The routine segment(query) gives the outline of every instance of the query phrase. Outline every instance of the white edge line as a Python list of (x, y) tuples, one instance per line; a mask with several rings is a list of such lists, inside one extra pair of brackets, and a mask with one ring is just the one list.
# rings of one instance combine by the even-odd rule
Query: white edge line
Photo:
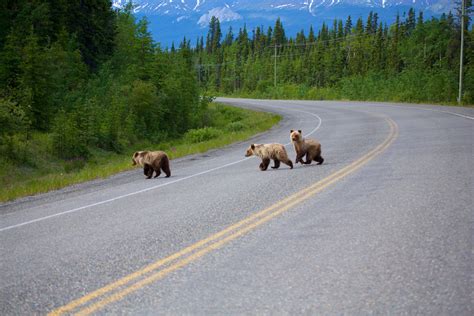
[[(20, 227), (45, 220), (75, 212), (96, 206), (104, 204), (118, 200), (123, 198), (142, 193), (179, 182), (192, 178), (215, 171), (220, 169), (225, 168), (238, 163), (251, 159), (251, 157), (247, 157), (221, 166), (210, 169), (178, 179), (158, 185), (112, 198), (95, 203), (76, 208), (58, 213), (53, 214), (17, 224), (5, 227), (0, 229), (0, 233), (1, 232)], [(300, 110), (291, 109), (282, 107), (274, 107), (277, 108), (281, 108), (287, 110), (293, 111), (300, 112), (311, 115), (318, 118), (319, 122), (317, 126), (309, 133), (304, 136), (308, 136), (312, 134), (317, 131), (320, 127), (322, 123), (322, 119), (316, 114)], [(286, 147), (292, 142), (285, 144)]]
[(469, 116), (453, 112), (440, 110), (432, 109), (427, 109), (416, 107), (418, 109), (433, 111), (438, 112), (449, 114), (464, 118), (472, 120), (474, 120), (474, 117)]
[[(425, 108), (417, 106), (403, 105), (403, 104), (400, 106), (404, 106), (406, 108), (410, 108), (428, 111), (443, 113), (452, 115), (468, 119), (473, 120), (474, 120), (474, 117), (469, 116), (454, 112), (443, 110), (434, 109), (430, 108)], [(386, 104), (382, 105), (384, 106), (396, 107), (400, 105), (395, 105)]]
[(377, 103), (365, 102), (371, 105), (378, 106), (396, 108), (400, 108), (401, 107), (407, 109), (414, 109), (427, 111), (443, 113), (460, 117), (472, 120), (474, 120), (474, 117), (458, 113), (445, 110), (434, 109), (430, 108), (426, 108), (414, 105), (402, 104), (393, 104)]
[[(365, 102), (353, 101), (357, 104), (372, 105), (378, 107), (387, 107), (396, 108), (415, 109), (429, 111), (443, 113), (452, 115), (464, 118), (471, 120), (474, 120), (474, 117), (450, 111), (428, 108), (421, 107), (417, 105), (412, 105), (403, 103), (397, 104), (393, 104), (381, 102), (377, 103), (366, 101)], [(293, 101), (305, 101), (309, 103), (307, 104), (311, 104), (311, 102), (317, 102), (317, 100), (290, 100)], [(329, 102), (339, 103), (342, 101), (330, 101)], [(297, 104), (298, 105), (306, 104), (304, 103)], [(347, 101), (350, 102), (352, 101)]]

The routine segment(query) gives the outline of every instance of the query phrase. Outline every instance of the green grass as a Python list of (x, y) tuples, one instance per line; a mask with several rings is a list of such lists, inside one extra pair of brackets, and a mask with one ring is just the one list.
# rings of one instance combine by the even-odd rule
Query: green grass
[[(81, 160), (64, 161), (52, 156), (50, 134), (34, 134), (26, 145), (22, 145), (19, 141), (15, 154), (22, 163), (15, 163), (10, 159), (0, 158), (0, 184), (2, 188), (0, 192), (0, 203), (22, 197), (46, 192), (90, 180), (109, 177), (114, 174), (135, 168), (131, 165), (131, 155), (138, 150), (165, 150), (171, 159), (173, 159), (192, 154), (201, 153), (236, 142), (245, 140), (258, 133), (264, 132), (279, 122), (281, 117), (273, 114), (254, 111), (217, 104), (210, 104), (209, 109), (209, 128), (191, 132), (195, 137), (186, 136), (161, 143), (154, 144), (146, 142), (132, 146), (120, 154), (97, 149), (92, 149), (92, 156), (87, 161)], [(203, 133), (205, 141), (201, 141), (194, 135)]]
[[(408, 70), (393, 76), (381, 73), (370, 73), (365, 75), (348, 77), (342, 79), (332, 87), (312, 87), (302, 84), (281, 84), (276, 87), (269, 86), (251, 91), (238, 91), (232, 94), (233, 97), (248, 97), (260, 99), (288, 99), (311, 100), (343, 100), (386, 102), (419, 103), (458, 106), (457, 100), (458, 90), (457, 81), (452, 78), (458, 78), (449, 71), (434, 71)], [(473, 93), (465, 86), (462, 107), (473, 107), (474, 103)]]

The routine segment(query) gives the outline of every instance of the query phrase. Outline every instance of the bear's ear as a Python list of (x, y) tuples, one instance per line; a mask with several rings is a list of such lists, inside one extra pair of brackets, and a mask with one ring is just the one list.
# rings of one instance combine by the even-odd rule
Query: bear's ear
[(301, 134), (303, 132), (300, 130), (297, 131)]
[(292, 129), (291, 128), (290, 133), (293, 133), (294, 130)]
[(135, 152), (133, 156), (135, 159), (139, 154), (139, 152)]
[(254, 150), (255, 148), (255, 144), (251, 144), (251, 149)]

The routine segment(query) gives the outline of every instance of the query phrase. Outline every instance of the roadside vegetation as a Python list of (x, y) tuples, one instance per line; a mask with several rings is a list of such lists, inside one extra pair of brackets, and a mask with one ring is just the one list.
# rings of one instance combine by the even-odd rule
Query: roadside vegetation
[(152, 40), (146, 19), (136, 20), (130, 6), (122, 11), (113, 10), (109, 0), (57, 1), (47, 0), (38, 2), (24, 1), (3, 1), (0, 7), (0, 202), (106, 176), (131, 168), (131, 155), (136, 150), (165, 150), (174, 158), (204, 151), (238, 141), (269, 128), (279, 121), (278, 116), (211, 104), (212, 98), (200, 89), (195, 73), (193, 57), (187, 48), (164, 50)]
[(259, 112), (212, 103), (206, 112), (208, 126), (203, 128), (191, 129), (177, 138), (168, 138), (156, 143), (146, 140), (135, 143), (119, 152), (106, 150), (96, 147), (88, 149), (89, 154), (87, 159), (83, 158), (62, 159), (56, 156), (53, 146), (54, 142), (53, 134), (37, 132), (33, 133), (27, 143), (22, 143), (21, 148), (17, 148), (16, 161), (6, 158), (0, 158), (0, 203), (25, 196), (41, 193), (90, 180), (107, 177), (119, 172), (136, 168), (131, 165), (131, 157), (134, 152), (140, 150), (165, 150), (171, 159), (173, 159), (192, 154), (201, 153), (239, 141), (247, 139), (253, 135), (269, 129), (280, 121), (280, 116), (268, 113)]

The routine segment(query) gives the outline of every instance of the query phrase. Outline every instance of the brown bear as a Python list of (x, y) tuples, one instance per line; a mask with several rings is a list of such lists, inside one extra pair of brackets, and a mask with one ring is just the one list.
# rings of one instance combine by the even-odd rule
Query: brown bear
[[(321, 155), (321, 144), (317, 140), (311, 139), (307, 139), (303, 138), (301, 130), (296, 131), (291, 129), (290, 134), (290, 138), (293, 143), (296, 153), (295, 164), (299, 162), (303, 164), (310, 164), (313, 160), (317, 162), (318, 165), (322, 164), (324, 160)], [(306, 154), (306, 162), (302, 159)]]
[(280, 162), (282, 162), (289, 166), (292, 170), (293, 166), (291, 161), (288, 157), (285, 147), (281, 144), (273, 143), (275, 144), (251, 144), (247, 150), (245, 156), (248, 157), (254, 155), (260, 157), (262, 160), (259, 167), (261, 171), (267, 170), (269, 164), (271, 159), (275, 160), (274, 161), (274, 166), (270, 168), (276, 169), (280, 167)]
[(139, 151), (135, 152), (132, 158), (132, 165), (138, 165), (144, 167), (144, 173), (148, 180), (153, 176), (153, 172), (156, 172), (155, 178), (161, 174), (160, 168), (166, 175), (166, 177), (170, 177), (171, 174), (169, 162), (169, 159), (166, 153), (162, 151)]

